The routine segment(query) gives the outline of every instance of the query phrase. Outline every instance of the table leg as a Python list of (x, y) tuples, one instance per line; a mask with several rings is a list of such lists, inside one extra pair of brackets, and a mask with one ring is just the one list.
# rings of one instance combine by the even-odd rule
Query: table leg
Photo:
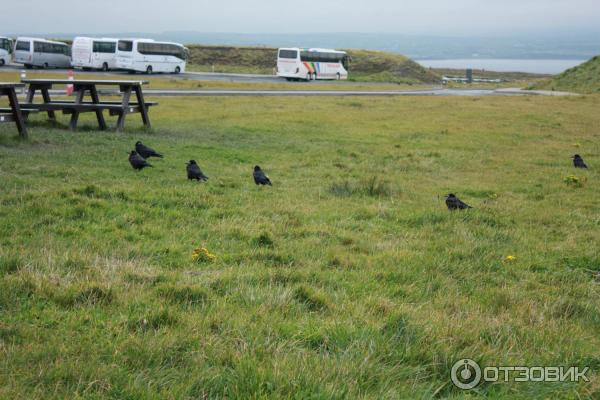
[(122, 109), (117, 122), (117, 131), (122, 131), (124, 128), (125, 119), (128, 112), (129, 105), (132, 89), (130, 86), (120, 88), (123, 93), (122, 105)]
[(144, 124), (147, 129), (151, 129), (151, 124), (149, 118), (147, 107), (146, 107), (143, 94), (141, 85), (139, 85), (135, 87), (135, 88), (136, 95), (142, 118)]
[[(103, 111), (101, 110), (96, 110), (96, 114), (100, 130), (106, 130), (107, 126), (103, 115)], [(94, 104), (98, 104), (100, 103), (98, 93), (95, 85), (90, 88), (90, 92), (92, 99), (92, 103)]]
[[(51, 102), (51, 100), (48, 89), (47, 87), (41, 89), (41, 91), (44, 103), (46, 104)], [(50, 110), (47, 112), (49, 120), (53, 122), (56, 122), (56, 116), (54, 111)]]
[[(74, 109), (73, 110), (69, 126), (72, 131), (76, 130), (78, 122), (80, 112), (78, 110)], [(74, 104), (81, 104), (83, 100), (85, 93), (86, 88), (80, 88), (77, 92), (75, 102)]]
[[(27, 93), (25, 102), (28, 103), (32, 103), (35, 95), (36, 89), (33, 85), (30, 85)], [(24, 115), (24, 120), (27, 121), (28, 119), (28, 114), (26, 115)]]
[(25, 125), (25, 121), (22, 114), (16, 93), (14, 88), (10, 88), (8, 92), (9, 101), (14, 119), (21, 138), (26, 139), (28, 138), (28, 133)]

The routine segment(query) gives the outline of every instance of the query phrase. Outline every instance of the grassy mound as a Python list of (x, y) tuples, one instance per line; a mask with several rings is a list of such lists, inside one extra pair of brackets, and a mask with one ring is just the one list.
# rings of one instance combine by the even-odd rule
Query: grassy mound
[(349, 50), (348, 52), (352, 59), (351, 66), (351, 78), (357, 80), (380, 81), (404, 83), (432, 83), (441, 81), (439, 76), (407, 57), (401, 55), (379, 51), (361, 50)]
[(563, 91), (569, 91), (588, 94), (595, 93), (600, 93), (600, 56), (597, 56), (580, 65), (570, 69), (538, 85), (534, 86), (535, 89), (543, 89)]
[[(399, 54), (388, 53), (379, 51), (357, 50), (347, 50), (352, 60), (350, 67), (350, 76), (352, 80), (405, 83), (413, 84), (422, 83), (431, 83), (439, 81), (439, 76), (406, 57)], [(276, 65), (277, 49), (264, 47), (239, 47), (190, 45), (190, 69), (209, 71), (222, 72), (253, 73), (263, 73), (272, 74)]]

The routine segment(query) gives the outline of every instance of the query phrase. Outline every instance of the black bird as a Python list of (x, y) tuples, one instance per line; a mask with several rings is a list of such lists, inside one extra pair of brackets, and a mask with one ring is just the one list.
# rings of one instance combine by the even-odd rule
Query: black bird
[(146, 159), (150, 157), (156, 157), (163, 158), (163, 155), (158, 153), (153, 149), (145, 145), (140, 141), (137, 141), (135, 145), (136, 150), (142, 157)]
[(581, 156), (578, 154), (577, 154), (573, 156), (573, 161), (575, 168), (581, 168), (586, 169), (588, 168)]
[(260, 166), (256, 165), (254, 168), (253, 176), (255, 181), (256, 185), (267, 185), (272, 186), (272, 184), (268, 176), (264, 174), (265, 173), (261, 170)]
[(129, 161), (132, 167), (136, 170), (141, 170), (145, 168), (146, 167), (152, 167), (152, 165), (147, 162), (142, 156), (135, 151), (131, 151), (130, 155), (129, 156)]
[(472, 207), (463, 202), (453, 194), (451, 193), (446, 196), (446, 200), (445, 201), (447, 206), (449, 210), (462, 210), (472, 208)]
[(210, 178), (206, 177), (198, 165), (195, 160), (190, 160), (187, 164), (187, 176), (189, 180), (206, 181)]

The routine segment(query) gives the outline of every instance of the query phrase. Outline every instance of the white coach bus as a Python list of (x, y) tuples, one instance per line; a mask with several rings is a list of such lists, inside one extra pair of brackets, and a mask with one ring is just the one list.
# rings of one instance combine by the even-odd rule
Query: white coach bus
[(186, 64), (188, 56), (188, 49), (181, 44), (169, 42), (159, 42), (149, 39), (124, 39), (118, 41), (116, 64), (117, 69), (126, 70), (132, 72), (143, 72), (150, 74), (156, 72), (173, 73), (177, 74), (185, 71)]
[(66, 43), (51, 41), (35, 38), (20, 37), (16, 40), (14, 55), (14, 61), (23, 65), (27, 68), (35, 67), (48, 68), (52, 67), (57, 68), (71, 68), (70, 48)]
[(0, 37), (0, 66), (3, 66), (9, 63), (10, 63), (13, 50), (13, 46), (12, 41), (10, 38), (4, 37)]
[(104, 71), (108, 71), (116, 68), (116, 56), (118, 39), (104, 38), (101, 39), (85, 37), (77, 37), (73, 39), (72, 50), (72, 66), (75, 68), (81, 68), (85, 70), (95, 69)]
[(346, 52), (328, 49), (279, 48), (278, 52), (277, 67), (277, 75), (288, 80), (298, 80), (303, 79), (307, 81), (321, 79), (339, 80), (348, 78), (348, 64), (349, 58)]

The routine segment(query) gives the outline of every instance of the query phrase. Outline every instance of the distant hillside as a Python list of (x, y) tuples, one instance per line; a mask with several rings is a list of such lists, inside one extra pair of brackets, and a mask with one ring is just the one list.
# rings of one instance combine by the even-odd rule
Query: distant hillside
[[(402, 55), (378, 51), (356, 50), (347, 50), (351, 58), (350, 69), (351, 80), (392, 82), (414, 84), (439, 82), (441, 77), (408, 58)], [(262, 73), (272, 73), (276, 65), (277, 52), (276, 48), (260, 47), (241, 47), (217, 46), (189, 45), (190, 53), (190, 69), (209, 70), (213, 69), (217, 72)]]
[(570, 69), (544, 82), (534, 86), (535, 89), (547, 89), (561, 91), (570, 91), (582, 93), (600, 93), (600, 56), (596, 56), (590, 60), (580, 65)]

